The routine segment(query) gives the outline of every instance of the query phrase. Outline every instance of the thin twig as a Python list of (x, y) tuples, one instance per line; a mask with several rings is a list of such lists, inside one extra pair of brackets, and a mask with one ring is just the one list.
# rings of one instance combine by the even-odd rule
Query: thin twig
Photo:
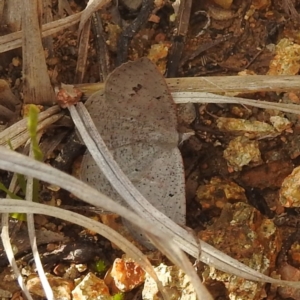
[(151, 12), (153, 8), (153, 6), (154, 0), (142, 0), (141, 8), (139, 13), (137, 17), (128, 27), (124, 29), (119, 38), (118, 45), (117, 61), (116, 65), (118, 66), (127, 61), (129, 44), (131, 40), (134, 36), (147, 21)]
[(99, 66), (99, 73), (100, 81), (103, 82), (109, 74), (111, 70), (110, 71), (109, 62), (109, 53), (108, 48), (106, 42), (104, 38), (104, 32), (102, 23), (99, 12), (95, 12), (92, 17), (92, 29), (94, 34), (94, 38), (97, 55), (97, 58)]
[(74, 83), (82, 83), (85, 74), (87, 62), (89, 43), (90, 31), (91, 23), (89, 19), (85, 24), (82, 30), (82, 34), (81, 34), (79, 39), (78, 54)]
[[(286, 92), (299, 90), (300, 76), (286, 76), (252, 75), (250, 76), (223, 76), (201, 77), (171, 78), (167, 78), (166, 81), (171, 93), (178, 92), (203, 92), (224, 94), (225, 93), (250, 93), (274, 91), (275, 92)], [(87, 84), (75, 85), (75, 87), (80, 89), (85, 95), (87, 97), (100, 90), (104, 90), (104, 83), (94, 83), (92, 84)]]
[(172, 47), (170, 51), (167, 66), (167, 77), (175, 77), (181, 60), (182, 54), (184, 48), (185, 40), (188, 30), (190, 17), (192, 2), (191, 0), (181, 0), (176, 21), (176, 33), (173, 38)]

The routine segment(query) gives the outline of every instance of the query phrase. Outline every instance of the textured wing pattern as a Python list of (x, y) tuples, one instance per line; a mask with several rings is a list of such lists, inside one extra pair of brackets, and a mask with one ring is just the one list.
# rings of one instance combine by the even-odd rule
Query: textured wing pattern
[[(107, 79), (104, 94), (100, 92), (95, 93), (88, 99), (86, 106), (97, 128), (118, 164), (135, 186), (151, 204), (179, 224), (185, 224), (185, 189), (183, 165), (181, 156), (177, 146), (178, 140), (176, 112), (174, 103), (163, 78), (154, 65), (147, 59), (143, 59), (125, 64), (115, 70)], [(128, 206), (113, 188), (99, 169), (90, 154), (88, 152), (83, 159), (81, 170), (81, 179), (123, 205)]]

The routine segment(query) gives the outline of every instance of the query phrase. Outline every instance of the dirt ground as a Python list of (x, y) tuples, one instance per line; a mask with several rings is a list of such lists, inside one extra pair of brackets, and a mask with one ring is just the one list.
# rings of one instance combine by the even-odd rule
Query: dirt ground
[[(179, 131), (192, 130), (196, 133), (180, 146), (185, 168), (187, 208), (187, 225), (201, 238), (227, 254), (264, 273), (288, 280), (299, 280), (300, 253), (299, 230), (300, 213), (296, 202), (285, 206), (281, 200), (283, 182), (300, 163), (299, 116), (246, 106), (223, 104), (201, 104), (191, 106), (192, 116), (190, 120), (183, 119), (179, 113)], [(300, 38), (298, 33), (300, 1), (258, 0), (236, 0), (227, 8), (224, 0), (219, 7), (213, 0), (193, 1), (190, 17), (183, 21), (189, 22), (188, 29), (183, 35), (173, 18), (172, 2), (163, 2), (152, 11), (149, 18), (145, 19), (137, 32), (129, 42), (126, 60), (132, 60), (147, 55), (169, 77), (219, 76), (244, 74), (273, 75), (272, 62), (277, 53), (275, 49), (281, 40), (290, 41), (283, 48), (298, 46), (294, 51), (295, 59), (286, 61), (295, 67), (284, 75), (298, 75), (299, 70)], [(109, 268), (114, 260), (122, 255), (107, 240), (88, 231), (71, 224), (67, 224), (53, 218), (36, 217), (37, 227), (63, 232), (68, 239), (55, 246), (55, 255), (51, 255), (51, 245), (41, 245), (40, 249), (46, 269), (58, 276), (63, 276), (70, 264), (87, 264), (86, 273), (90, 270), (104, 276), (95, 266), (95, 261), (103, 260)], [(94, 14), (86, 72), (82, 82), (93, 83), (105, 79), (104, 65), (101, 54), (106, 53), (106, 72), (110, 72), (116, 67), (124, 49), (117, 46), (121, 34), (120, 25), (131, 25), (141, 10), (127, 7), (126, 1), (120, 1), (119, 10), (113, 5), (100, 12), (102, 27)], [(268, 284), (250, 284), (245, 280), (234, 278), (200, 264), (197, 270), (215, 299), (300, 299), (300, 290), (273, 287)], [(78, 83), (74, 77), (77, 60), (77, 26), (55, 35), (53, 39), (53, 50), (46, 55), (50, 78), (54, 85)], [(50, 204), (61, 198), (61, 207), (67, 207), (99, 220), (105, 218), (83, 204), (63, 190), (55, 191), (44, 185), (40, 195), (42, 202)], [(8, 80), (15, 91), (20, 90), (21, 66), (21, 54), (18, 49), (1, 55), (0, 72), (1, 78)], [(247, 98), (265, 100), (273, 102), (299, 103), (299, 91), (287, 93), (265, 92), (238, 96)], [(256, 121), (270, 124), (273, 116), (287, 119), (291, 123), (277, 134), (259, 131)], [(55, 165), (56, 156), (69, 142), (72, 129), (60, 128), (51, 128), (47, 135), (48, 140), (54, 135), (67, 132), (62, 142), (48, 158), (48, 162)], [(223, 118), (249, 121), (251, 132), (235, 123), (235, 131), (220, 123)], [(30, 264), (31, 256), (26, 253), (28, 245), (24, 245), (18, 256), (24, 265)], [(85, 8), (85, 1), (68, 1), (74, 13)], [(80, 148), (75, 163), (72, 155), (72, 172), (76, 173), (84, 148)], [(245, 151), (250, 158), (239, 164), (233, 159)], [(0, 278), (6, 274), (6, 263), (3, 252), (0, 261), (2, 272)], [(139, 292), (138, 288), (125, 294), (125, 299), (133, 299)], [(153, 257), (153, 265), (166, 260), (155, 253)], [(20, 224), (14, 240), (19, 241), (24, 225)], [(69, 254), (76, 249), (83, 250), (77, 258)], [(8, 181), (7, 173), (1, 173), (4, 184)], [(53, 13), (57, 10), (57, 2), (53, 1)], [(105, 41), (107, 47), (101, 48), (101, 38)]]

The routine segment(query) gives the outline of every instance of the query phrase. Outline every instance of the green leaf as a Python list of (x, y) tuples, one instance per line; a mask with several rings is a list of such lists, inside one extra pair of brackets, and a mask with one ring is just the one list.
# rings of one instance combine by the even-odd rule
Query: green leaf
[(43, 154), (38, 144), (37, 135), (38, 119), (38, 115), (39, 111), (37, 107), (36, 106), (31, 104), (29, 107), (28, 122), (27, 124), (29, 133), (31, 140), (34, 157), (36, 160), (41, 161), (43, 160)]
[(0, 182), (0, 190), (4, 191), (7, 195), (9, 195), (10, 198), (14, 199), (23, 200), (23, 199), (10, 191), (6, 188), (2, 182)]
[(124, 298), (124, 294), (122, 293), (118, 293), (112, 296), (112, 300), (123, 300)]
[(18, 219), (16, 220), (23, 221), (27, 221), (27, 217), (25, 213), (12, 213), (10, 214), (9, 214), (11, 218)]
[[(17, 174), (18, 183), (24, 195), (26, 194), (26, 183), (25, 176), (22, 174)], [(13, 148), (10, 140), (8, 140), (7, 143), (10, 149), (13, 150)], [(7, 194), (9, 195), (8, 192)]]
[[(36, 106), (31, 104), (29, 107), (28, 119), (28, 123), (27, 124), (29, 133), (31, 140), (31, 142), (34, 158), (39, 161), (43, 161), (43, 154), (39, 146), (37, 137), (38, 117), (39, 110)], [(34, 178), (33, 183), (33, 200), (34, 202), (38, 202), (38, 197), (40, 184), (38, 180)]]
[(22, 174), (17, 173), (17, 179), (18, 185), (19, 185), (21, 189), (23, 194), (26, 195), (26, 180), (24, 175)]
[(104, 261), (103, 260), (99, 260), (95, 262), (95, 267), (96, 271), (100, 273), (104, 272), (107, 268), (107, 267)]
[[(43, 154), (38, 144), (37, 133), (38, 121), (38, 117), (39, 109), (34, 105), (30, 105), (29, 108), (28, 121), (27, 126), (32, 145), (33, 153), (35, 159), (41, 161), (43, 160)], [(38, 202), (38, 196), (40, 183), (37, 179), (33, 179), (33, 201)], [(25, 177), (21, 174), (17, 174), (17, 181), (22, 191), (26, 196), (26, 181)], [(0, 182), (0, 190), (4, 191), (11, 199), (23, 200), (22, 198), (11, 192)], [(10, 216), (21, 221), (27, 221), (26, 214), (22, 213), (11, 213)], [(10, 141), (8, 141), (8, 145), (12, 150), (12, 145)]]
[[(10, 191), (6, 188), (2, 182), (0, 182), (0, 190), (4, 191), (11, 199), (14, 199), (23, 200), (23, 199)], [(20, 221), (26, 221), (26, 214), (22, 213), (11, 213), (10, 215), (11, 217)]]

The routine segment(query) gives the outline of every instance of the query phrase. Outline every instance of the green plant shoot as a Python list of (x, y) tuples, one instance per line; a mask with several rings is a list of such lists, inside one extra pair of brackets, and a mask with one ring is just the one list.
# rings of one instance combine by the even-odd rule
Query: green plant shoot
[[(18, 184), (25, 196), (26, 190), (26, 183), (25, 176), (21, 174), (17, 174), (17, 178)], [(14, 193), (13, 193), (8, 189), (6, 188), (2, 182), (0, 182), (0, 190), (4, 191), (11, 199), (14, 199), (23, 200), (23, 199)], [(22, 213), (10, 213), (9, 216), (20, 221), (26, 221), (26, 214)], [(12, 151), (13, 149), (12, 145), (10, 141), (8, 141), (8, 146), (9, 146)]]
[(1, 181), (0, 184), (0, 190), (1, 190), (7, 194), (7, 196), (8, 194), (10, 198), (15, 199), (22, 200), (22, 198), (8, 190)]
[(124, 294), (122, 293), (118, 293), (112, 296), (112, 300), (123, 300), (124, 298)]
[(107, 268), (107, 267), (104, 261), (102, 260), (97, 260), (95, 263), (95, 268), (98, 273), (100, 273), (104, 272)]
[(27, 124), (32, 146), (34, 157), (36, 160), (41, 161), (43, 160), (43, 154), (38, 144), (37, 134), (38, 118), (39, 109), (34, 105), (30, 105), (29, 110), (28, 118), (28, 122)]
[[(38, 115), (39, 111), (37, 107), (34, 105), (29, 105), (28, 123), (27, 123), (29, 135), (31, 139), (31, 142), (34, 158), (39, 161), (43, 161), (43, 154), (39, 146), (38, 141), (37, 135), (38, 119)], [(38, 202), (39, 185), (39, 181), (35, 178), (33, 181), (33, 199), (31, 199), (35, 202)]]
[[(26, 180), (24, 175), (22, 174), (17, 173), (17, 180), (18, 184), (22, 191), (25, 196), (26, 193)], [(13, 150), (12, 143), (11, 145), (10, 139), (7, 143), (11, 150)], [(16, 199), (18, 199), (12, 197), (7, 193), (11, 198)]]

